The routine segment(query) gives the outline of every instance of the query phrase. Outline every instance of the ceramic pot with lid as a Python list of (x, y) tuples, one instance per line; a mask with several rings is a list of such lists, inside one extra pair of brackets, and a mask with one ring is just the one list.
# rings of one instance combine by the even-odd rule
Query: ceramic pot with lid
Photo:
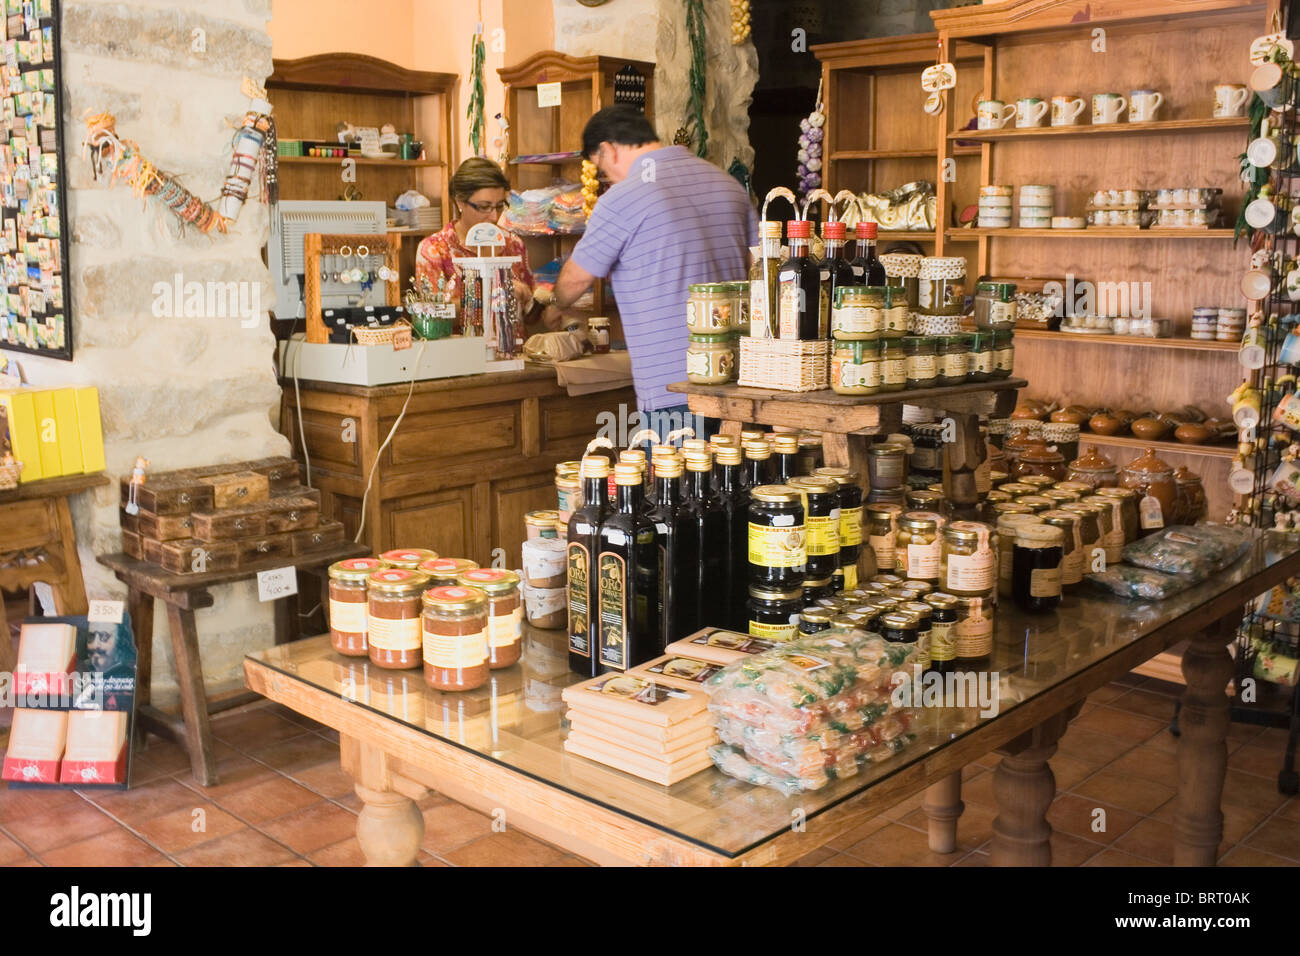
[(1042, 438), (1023, 433), (1009, 435), (1004, 442), (1002, 450), (1006, 460), (1006, 469), (1014, 481), (1017, 476), (1015, 466), (1022, 455), (1029, 450), (1047, 450), (1047, 444)]
[(1176, 502), (1177, 488), (1172, 467), (1156, 456), (1154, 449), (1148, 448), (1138, 457), (1127, 464), (1120, 472), (1120, 486), (1134, 490), (1139, 495), (1139, 536), (1145, 536), (1173, 523)]
[(1097, 446), (1087, 446), (1083, 455), (1069, 463), (1067, 481), (1087, 484), (1095, 490), (1102, 487), (1119, 486), (1117, 466), (1099, 452)]
[(1057, 481), (1064, 480), (1066, 476), (1066, 466), (1064, 457), (1060, 452), (1040, 441), (1023, 449), (1012, 467), (1011, 473), (1014, 478), (1024, 478), (1030, 476), (1042, 476)]

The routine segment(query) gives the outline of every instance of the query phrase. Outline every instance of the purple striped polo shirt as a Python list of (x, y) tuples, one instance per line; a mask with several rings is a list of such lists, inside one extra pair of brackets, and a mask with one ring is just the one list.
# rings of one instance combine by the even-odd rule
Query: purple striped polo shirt
[(644, 411), (684, 404), (684, 396), (666, 391), (667, 384), (686, 380), (685, 354), (688, 340), (684, 311), (690, 284), (746, 280), (748, 247), (758, 245), (756, 215), (743, 188), (729, 174), (680, 146), (667, 146), (645, 153), (632, 167), (626, 179), (610, 188), (597, 202), (584, 234), (571, 255), (576, 263), (592, 275), (610, 280), (630, 355), (638, 405)]

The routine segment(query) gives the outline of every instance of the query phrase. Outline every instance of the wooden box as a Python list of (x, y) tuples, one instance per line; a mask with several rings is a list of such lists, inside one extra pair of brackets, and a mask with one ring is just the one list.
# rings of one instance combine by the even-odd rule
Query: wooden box
[(248, 471), (238, 471), (204, 478), (204, 484), (211, 487), (213, 492), (213, 503), (212, 508), (218, 510), (264, 501), (269, 498), (269, 482), (266, 475)]
[(194, 525), (193, 516), (188, 514), (158, 515), (142, 510), (137, 516), (137, 533), (142, 537), (163, 541), (194, 537)]
[(267, 517), (265, 504), (254, 504), (244, 507), (230, 508), (222, 510), (197, 512), (193, 516), (194, 537), (202, 541), (210, 542), (252, 536), (261, 536), (267, 533), (266, 521)]
[(123, 528), (121, 532), (123, 551), (129, 556), (138, 560), (144, 560), (142, 541), (141, 537), (136, 533)]
[(315, 528), (292, 533), (293, 545), (293, 554), (298, 555), (309, 553), (327, 546), (342, 543), (345, 538), (344, 528), (340, 522), (329, 519), (321, 519)]
[(138, 533), (139, 515), (132, 515), (127, 513), (124, 507), (119, 509), (120, 515), (120, 526), (125, 531), (129, 531), (133, 533)]
[(270, 558), (291, 557), (293, 552), (293, 533), (276, 534), (236, 541), (234, 545), (238, 551), (238, 560), (241, 567), (263, 561)]
[(182, 539), (161, 544), (161, 560), (156, 562), (167, 570), (180, 574), (230, 570), (238, 566), (238, 547), (232, 542), (205, 542), (194, 539)]
[(300, 479), (299, 465), (295, 459), (283, 457), (273, 457), (249, 462), (244, 465), (244, 470), (263, 475), (268, 479), (270, 489), (273, 494), (294, 489), (299, 485)]
[(266, 532), (271, 534), (315, 528), (319, 520), (319, 503), (306, 496), (282, 496), (271, 499), (272, 509), (266, 514)]
[[(155, 539), (142, 538), (141, 542), (142, 548), (142, 560), (154, 564), (163, 564), (164, 543)], [(182, 542), (189, 539), (181, 539)]]
[[(205, 486), (200, 478), (187, 476), (179, 478), (163, 477), (147, 481), (137, 491), (137, 503), (140, 509), (158, 515), (187, 514), (195, 510), (211, 509), (213, 505), (213, 489), (209, 486)], [(124, 507), (129, 500), (130, 476), (120, 478), (121, 502)]]

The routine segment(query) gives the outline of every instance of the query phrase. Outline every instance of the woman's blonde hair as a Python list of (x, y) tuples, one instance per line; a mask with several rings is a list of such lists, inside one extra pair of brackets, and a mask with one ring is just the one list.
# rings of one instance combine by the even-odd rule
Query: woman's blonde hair
[(467, 200), (480, 189), (498, 189), (510, 190), (510, 184), (501, 167), (491, 160), (481, 157), (472, 157), (462, 162), (450, 180), (450, 191), (452, 198), (460, 202)]

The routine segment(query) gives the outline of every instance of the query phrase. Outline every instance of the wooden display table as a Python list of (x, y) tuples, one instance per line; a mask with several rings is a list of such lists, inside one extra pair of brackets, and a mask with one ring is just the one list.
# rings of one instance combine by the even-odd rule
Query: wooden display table
[[(194, 611), (213, 606), (212, 587), (255, 578), (260, 571), (291, 566), (319, 577), (322, 599), (328, 607), (328, 566), (337, 561), (371, 554), (365, 546), (348, 542), (297, 556), (268, 558), (240, 569), (179, 575), (121, 553), (98, 556), (98, 562), (114, 571), (118, 579), (128, 586), (128, 608), (137, 645), (136, 713), (141, 742), (148, 731), (183, 746), (190, 755), (194, 778), (205, 787), (217, 784), (214, 750), (209, 724), (209, 714), (248, 702), (249, 694), (240, 694), (209, 702), (206, 694)], [(152, 642), (155, 598), (166, 603), (182, 711), (178, 718), (151, 705)], [(296, 594), (275, 601), (275, 640), (278, 645), (299, 638), (298, 598)]]
[[(68, 497), (110, 482), (104, 472), (97, 472), (35, 481), (19, 485), (16, 489), (0, 491), (0, 589), (25, 590), (38, 581), (48, 584), (53, 592), (56, 612), (60, 615), (85, 614), (88, 608), (74, 530), (67, 502)], [(0, 599), (0, 672), (13, 672), (15, 662), (3, 603)]]
[(1003, 865), (1047, 865), (1051, 858), (1047, 813), (1056, 788), (1047, 762), (1061, 733), (1088, 695), (1179, 640), (1191, 639), (1182, 665), (1187, 679), (1181, 721), (1175, 860), (1180, 865), (1212, 865), (1223, 832), (1220, 802), (1225, 776), (1231, 658), (1227, 652), (1244, 602), (1300, 571), (1300, 543), (1293, 537), (1257, 532), (1251, 551), (1230, 569), (1162, 603), (1146, 604), (1118, 600), (1087, 586), (1067, 596), (1057, 612), (1031, 617), (1006, 602), (997, 611), (991, 672), (1000, 675), (998, 713), (982, 716), (977, 708), (923, 708), (917, 724), (922, 736), (901, 754), (795, 798), (746, 784), (710, 769), (665, 788), (565, 752), (562, 688), (581, 679), (568, 671), (563, 631), (527, 630), (524, 656), (517, 666), (495, 672), (490, 686), (460, 694), (431, 691), (418, 670), (388, 671), (334, 653), (326, 636), (249, 654), (244, 666), (248, 687), (340, 732), (341, 759), (365, 805), (358, 819), (358, 838), (371, 864), (401, 864), (415, 861), (424, 824), (415, 801), (431, 788), (574, 853), (601, 863), (720, 865), (784, 864), (800, 858), (926, 787), (932, 846), (950, 852), (961, 809), (959, 787), (961, 768), (992, 750), (1006, 755), (997, 770), (992, 862)]

